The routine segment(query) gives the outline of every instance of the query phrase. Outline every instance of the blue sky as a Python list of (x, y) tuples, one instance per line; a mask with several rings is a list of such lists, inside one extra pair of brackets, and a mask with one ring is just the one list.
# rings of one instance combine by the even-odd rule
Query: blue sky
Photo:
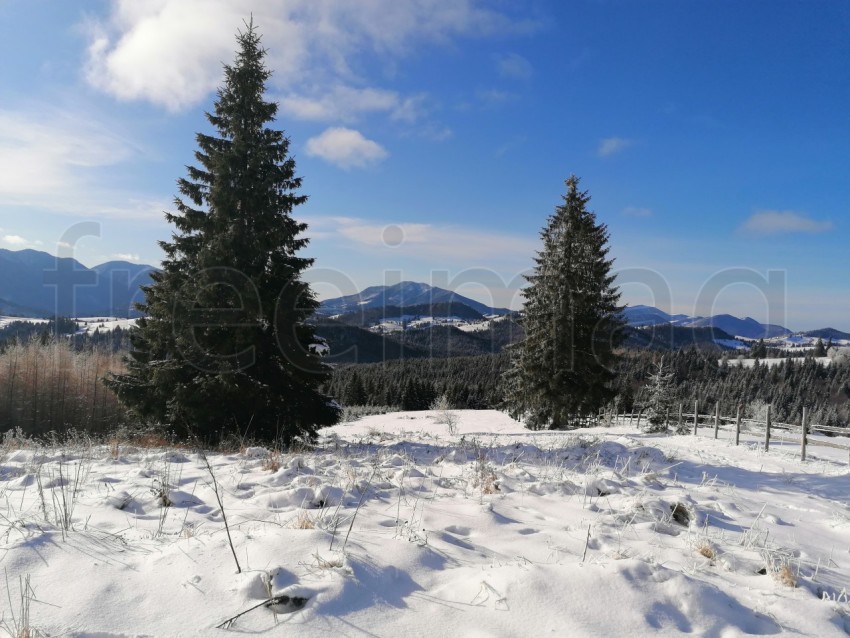
[(496, 304), (519, 306), (521, 277), (538, 246), (538, 234), (573, 172), (581, 177), (599, 219), (607, 224), (626, 303), (645, 303), (688, 314), (727, 312), (804, 330), (830, 325), (850, 331), (850, 235), (850, 4), (842, 1), (771, 1), (361, 0), (122, 0), (75, 3), (44, 0), (0, 0), (0, 247), (70, 253), (88, 266), (114, 258), (156, 264), (162, 256), (156, 243), (172, 231), (163, 218), (195, 149), (194, 134), (208, 129), (202, 112), (210, 109), (222, 66), (233, 58), (235, 32), (251, 11), (265, 41), (274, 75), (268, 91), (280, 104), (279, 126), (287, 132), (309, 202), (296, 213), (310, 224), (307, 254), (317, 259), (309, 277), (322, 298), (400, 279), (432, 282)]

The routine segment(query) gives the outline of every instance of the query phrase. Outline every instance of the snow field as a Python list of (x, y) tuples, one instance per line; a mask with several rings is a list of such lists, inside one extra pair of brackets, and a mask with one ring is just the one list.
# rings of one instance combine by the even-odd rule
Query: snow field
[(325, 430), (317, 449), (285, 454), (255, 446), (230, 454), (209, 454), (242, 573), (237, 572), (210, 476), (200, 455), (188, 449), (146, 449), (123, 443), (41, 447), (8, 435), (0, 462), (0, 548), (6, 573), (0, 605), (5, 623), (18, 611), (19, 577), (29, 576), (35, 597), (30, 612), (32, 627), (45, 633), (78, 637), (161, 636), (221, 636), (225, 630), (239, 634), (333, 636), (529, 636), (694, 635), (723, 637), (754, 635), (846, 636), (850, 558), (850, 484), (845, 451), (810, 447), (811, 461), (800, 463), (794, 447), (777, 444), (766, 454), (752, 438), (740, 447), (706, 437), (645, 435), (625, 425), (570, 432), (531, 432), (496, 411), (455, 411), (455, 435), (429, 411), (372, 416)]

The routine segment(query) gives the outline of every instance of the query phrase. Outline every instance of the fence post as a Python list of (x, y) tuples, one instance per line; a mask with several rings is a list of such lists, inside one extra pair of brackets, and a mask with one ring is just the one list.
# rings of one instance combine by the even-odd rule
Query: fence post
[(717, 402), (716, 407), (714, 425), (714, 438), (717, 439), (719, 432), (719, 402)]
[(805, 407), (803, 407), (802, 419), (801, 446), (801, 461), (806, 461), (807, 436), (807, 411)]
[(667, 407), (665, 413), (665, 433), (667, 433), (669, 428), (669, 407)]
[(694, 405), (694, 410), (693, 431), (693, 435), (696, 436), (698, 435), (698, 400), (695, 400)]
[(764, 448), (767, 452), (769, 449), (770, 441), (771, 419), (771, 411), (772, 405), (769, 404), (767, 407), (767, 416), (765, 432)]
[(643, 411), (642, 409), (638, 412), (637, 423), (636, 427), (639, 431), (640, 427), (640, 424)]
[(739, 445), (741, 426), (741, 408), (740, 403), (737, 408), (736, 421), (735, 446)]
[(683, 405), (680, 401), (678, 412), (678, 419), (677, 432), (682, 434), (683, 428)]

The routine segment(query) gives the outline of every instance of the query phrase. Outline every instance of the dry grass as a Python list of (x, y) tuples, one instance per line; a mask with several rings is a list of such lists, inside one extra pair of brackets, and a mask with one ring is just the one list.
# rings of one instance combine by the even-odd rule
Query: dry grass
[(296, 517), (290, 522), (290, 526), (294, 529), (316, 529), (316, 519), (304, 510), (300, 510)]
[(713, 561), (717, 556), (717, 552), (715, 548), (709, 541), (703, 540), (697, 544), (695, 548), (698, 553), (708, 559)]
[(773, 576), (776, 581), (783, 585), (794, 589), (797, 585), (797, 578), (793, 570), (789, 564), (783, 563), (777, 570), (773, 572)]
[(489, 461), (486, 455), (482, 451), (476, 463), (475, 472), (473, 482), (473, 486), (484, 494), (490, 495), (499, 492), (500, 490), (496, 473)]
[(320, 569), (338, 569), (344, 567), (344, 557), (341, 555), (337, 555), (331, 558), (322, 557), (318, 552), (312, 554), (316, 561), (316, 566)]
[(281, 466), (281, 456), (279, 451), (275, 450), (270, 450), (263, 460), (261, 466), (264, 471), (277, 472)]

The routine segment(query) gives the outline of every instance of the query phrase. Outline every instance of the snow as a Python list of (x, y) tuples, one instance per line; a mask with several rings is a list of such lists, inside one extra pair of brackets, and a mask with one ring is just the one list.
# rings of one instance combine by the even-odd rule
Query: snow
[(0, 328), (3, 328), (14, 322), (25, 322), (37, 324), (43, 324), (48, 322), (48, 319), (33, 318), (13, 316), (8, 316), (2, 315), (0, 318)]
[[(496, 411), (457, 411), (452, 433), (432, 412), (390, 413), (326, 429), (317, 449), (281, 454), (257, 446), (209, 455), (242, 572), (238, 574), (211, 479), (200, 456), (191, 449), (135, 447), (129, 443), (35, 447), (9, 435), (0, 450), (0, 550), (16, 614), (20, 578), (31, 577), (31, 627), (48, 634), (77, 637), (270, 635), (329, 636), (630, 636), (844, 635), (850, 608), (845, 590), (850, 584), (850, 477), (845, 449), (812, 446), (803, 464), (795, 444), (775, 442), (766, 454), (749, 434), (737, 448), (725, 437), (643, 435), (627, 423), (572, 432), (532, 432)], [(8, 623), (11, 600), (1, 591), (0, 610)], [(61, 513), (70, 509), (71, 529), (63, 530)], [(224, 630), (215, 627), (253, 606)], [(783, 568), (793, 587), (773, 575)], [(263, 604), (271, 595), (279, 602), (271, 608)]]
[(97, 330), (101, 332), (112, 331), (116, 328), (120, 327), (123, 331), (135, 326), (137, 319), (132, 319), (112, 317), (84, 317), (75, 319), (78, 329), (78, 334), (83, 333), (92, 334)]
[[(745, 368), (750, 368), (754, 367), (756, 359), (750, 358), (737, 358), (728, 360), (729, 366), (739, 366)], [(788, 358), (766, 358), (758, 359), (760, 365), (764, 365), (772, 367), (788, 360)], [(817, 363), (824, 366), (828, 365), (832, 362), (830, 357), (816, 357), (812, 359)], [(792, 358), (791, 361), (796, 364), (801, 364), (805, 359), (799, 358)]]
[(714, 339), (714, 342), (720, 346), (732, 349), (750, 349), (750, 344), (744, 342), (737, 339)]
[[(98, 316), (100, 317), (84, 317), (73, 319), (76, 323), (78, 333), (92, 333), (97, 329), (102, 332), (114, 330), (117, 326), (125, 330), (135, 325), (138, 319), (131, 319), (112, 317)], [(7, 316), (0, 316), (0, 328), (6, 327), (11, 323), (16, 321), (27, 322), (37, 324), (46, 324), (48, 319), (31, 318)]]

